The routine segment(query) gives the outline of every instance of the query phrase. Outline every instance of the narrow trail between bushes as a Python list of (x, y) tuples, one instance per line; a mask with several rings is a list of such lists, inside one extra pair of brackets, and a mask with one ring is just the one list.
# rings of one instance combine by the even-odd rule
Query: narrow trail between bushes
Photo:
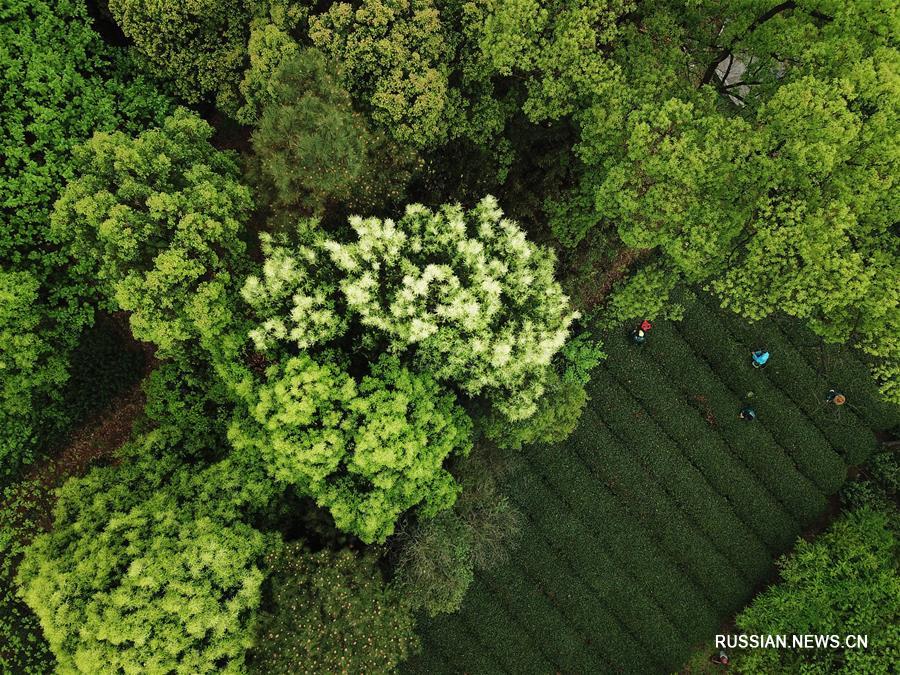
[[(38, 483), (41, 487), (41, 498), (38, 504), (38, 525), (45, 531), (51, 529), (56, 498), (55, 490), (63, 485), (68, 478), (85, 475), (92, 465), (103, 458), (112, 461), (116, 453), (130, 438), (135, 422), (143, 412), (146, 400), (142, 384), (158, 364), (152, 345), (134, 340), (130, 333), (125, 315), (119, 313), (107, 324), (113, 326), (119, 335), (118, 345), (122, 350), (140, 354), (142, 364), (132, 376), (132, 384), (82, 418), (57, 442), (48, 448), (45, 457), (34, 464), (22, 478), (23, 482)], [(106, 364), (94, 361), (87, 367), (91, 372), (102, 371)], [(94, 354), (93, 358), (105, 358), (103, 354)], [(90, 390), (81, 392), (81, 396), (89, 396)]]
[(41, 508), (41, 526), (48, 530), (52, 524), (52, 512), (55, 501), (54, 490), (59, 487), (70, 477), (84, 475), (91, 464), (102, 457), (111, 457), (130, 437), (134, 423), (143, 410), (145, 398), (140, 381), (120, 396), (113, 400), (107, 408), (92, 415), (70, 433), (68, 440), (62, 448), (50, 458), (35, 465), (26, 476), (26, 480), (39, 482), (45, 489), (44, 493), (46, 508)]

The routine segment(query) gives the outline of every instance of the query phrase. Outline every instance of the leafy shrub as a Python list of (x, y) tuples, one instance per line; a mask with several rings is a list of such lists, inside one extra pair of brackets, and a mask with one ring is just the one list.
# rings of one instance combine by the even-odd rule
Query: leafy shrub
[(469, 453), (471, 428), (468, 417), (429, 375), (416, 374), (400, 366), (396, 358), (382, 357), (358, 383), (335, 363), (318, 363), (304, 353), (266, 371), (267, 381), (257, 391), (258, 400), (251, 407), (252, 422), (238, 419), (229, 434), (238, 451), (246, 445), (257, 446), (271, 476), (315, 498), (318, 504), (329, 509), (338, 528), (355, 533), (365, 542), (382, 541), (392, 533), (396, 519), (406, 510), (418, 505), (422, 514), (432, 515), (452, 505), (459, 491), (454, 479), (441, 465), (448, 456)]
[(142, 384), (147, 399), (140, 422), (145, 428), (162, 427), (170, 431), (176, 430), (179, 437), (179, 449), (185, 453), (185, 458), (202, 459), (213, 459), (206, 455), (211, 448), (223, 448), (231, 411), (230, 400), (222, 384), (208, 366), (198, 359), (192, 362), (182, 358), (162, 363), (152, 371)]
[(841, 495), (842, 504), (851, 509), (867, 507), (888, 512), (898, 507), (900, 494), (900, 459), (895, 451), (886, 449), (871, 457), (869, 461), (855, 480), (849, 482), (842, 488)]
[(421, 523), (408, 535), (402, 533), (398, 536), (402, 547), (397, 565), (398, 585), (402, 593), (418, 608), (423, 608), (430, 617), (457, 611), (475, 576), (470, 554), (471, 546), (470, 533), (465, 524), (453, 511), (444, 511), (431, 519)]
[(430, 617), (458, 611), (477, 570), (489, 570), (506, 561), (510, 551), (517, 541), (522, 527), (522, 517), (507, 497), (500, 493), (497, 483), (497, 467), (485, 461), (490, 448), (479, 448), (475, 454), (463, 461), (460, 468), (462, 492), (452, 509), (438, 514), (432, 518), (422, 518), (413, 526), (399, 534), (393, 544), (398, 548), (395, 582), (415, 608), (423, 608)]
[(157, 344), (160, 356), (177, 355), (183, 344), (197, 334), (185, 309), (192, 295), (211, 283), (228, 278), (228, 269), (235, 265), (244, 247), (238, 236), (242, 220), (252, 208), (249, 191), (237, 182), (238, 168), (232, 156), (215, 150), (209, 143), (213, 130), (207, 123), (182, 108), (164, 122), (162, 128), (146, 131), (134, 140), (123, 133), (98, 133), (76, 153), (79, 177), (70, 183), (57, 203), (51, 224), (57, 239), (66, 243), (75, 268), (86, 278), (94, 279), (112, 307), (130, 310), (134, 337)]
[(757, 649), (741, 653), (735, 662), (743, 672), (882, 672), (887, 664), (894, 661), (898, 635), (897, 617), (900, 612), (900, 575), (897, 564), (899, 549), (896, 515), (865, 508), (845, 514), (827, 531), (813, 541), (798, 540), (796, 549), (779, 561), (781, 580), (755, 598), (752, 604), (738, 615), (736, 622), (741, 631), (756, 634), (852, 634), (869, 636), (868, 649), (831, 649), (797, 650)]
[(383, 582), (375, 557), (370, 553), (359, 556), (350, 550), (307, 552), (301, 543), (294, 543), (268, 558), (267, 565), (272, 574), (270, 607), (262, 616), (260, 631), (250, 664), (254, 673), (293, 673), (301, 666), (305, 672), (391, 672), (419, 647), (415, 631), (415, 622), (401, 595)]
[(683, 315), (683, 305), (672, 301), (670, 296), (679, 282), (678, 274), (658, 264), (652, 264), (643, 267), (614, 287), (602, 315), (604, 325), (615, 326), (627, 321), (653, 320), (660, 319), (680, 320)]
[(489, 439), (502, 447), (521, 448), (523, 444), (539, 443), (553, 443), (561, 441), (568, 437), (576, 426), (587, 402), (587, 395), (583, 384), (563, 381), (555, 372), (551, 371), (546, 378), (545, 391), (536, 403), (536, 411), (529, 417), (520, 421), (512, 422), (502, 415), (496, 414), (481, 419), (482, 430)]

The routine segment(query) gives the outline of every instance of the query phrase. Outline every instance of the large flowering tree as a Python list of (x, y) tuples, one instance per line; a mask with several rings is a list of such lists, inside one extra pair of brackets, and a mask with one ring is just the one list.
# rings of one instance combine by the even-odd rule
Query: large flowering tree
[(250, 277), (243, 292), (260, 320), (251, 334), (259, 350), (269, 350), (282, 341), (303, 349), (326, 343), (348, 329), (348, 320), (360, 326), (364, 344), (383, 344), (393, 353), (404, 355), (418, 369), (428, 372), (471, 397), (482, 396), (509, 420), (524, 420), (534, 414), (548, 378), (552, 360), (568, 338), (570, 324), (577, 316), (554, 276), (554, 253), (529, 241), (517, 223), (504, 218), (495, 198), (488, 196), (468, 212), (459, 205), (444, 205), (435, 212), (421, 205), (410, 205), (400, 220), (352, 217), (349, 222), (357, 237), (350, 241), (316, 239), (312, 244), (289, 248), (267, 241), (267, 257), (262, 277)]

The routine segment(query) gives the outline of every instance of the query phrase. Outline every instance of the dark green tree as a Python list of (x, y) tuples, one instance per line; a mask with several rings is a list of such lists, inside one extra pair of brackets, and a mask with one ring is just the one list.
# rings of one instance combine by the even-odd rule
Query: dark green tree
[(371, 130), (363, 115), (353, 109), (349, 94), (341, 83), (336, 64), (328, 62), (317, 49), (305, 49), (285, 58), (270, 84), (270, 100), (262, 109), (258, 125), (252, 136), (256, 166), (264, 185), (272, 188), (274, 200), (281, 208), (298, 208), (309, 213), (319, 213), (329, 204), (342, 204), (347, 208), (365, 212), (400, 199), (417, 163), (415, 154), (392, 142), (381, 132)]
[(277, 72), (273, 101), (264, 108), (257, 128), (253, 135), (253, 144), (263, 179), (273, 186), (277, 201), (285, 205), (299, 205), (310, 211), (320, 211), (327, 200), (347, 200), (354, 184), (364, 170), (370, 137), (362, 116), (352, 110), (349, 95), (339, 82), (334, 66), (328, 63), (320, 52), (310, 49), (301, 52), (287, 60)]
[(500, 489), (498, 479), (512, 467), (502, 452), (488, 445), (480, 445), (472, 455), (458, 464), (456, 469), (463, 491), (451, 510), (445, 511), (432, 518), (421, 518), (405, 527), (391, 544), (396, 549), (394, 582), (414, 606), (431, 616), (458, 611), (476, 572), (490, 569), (505, 562), (518, 542), (523, 522), (522, 516)]
[(402, 596), (383, 581), (376, 557), (369, 553), (359, 555), (351, 550), (309, 552), (298, 542), (273, 555), (267, 561), (272, 572), (271, 607), (262, 615), (260, 630), (250, 663), (253, 673), (294, 673), (299, 666), (308, 672), (367, 672), (391, 672), (418, 648), (419, 642), (414, 630), (416, 622)]
[(189, 102), (195, 103), (212, 93), (221, 107), (234, 110), (237, 106), (236, 87), (246, 57), (250, 20), (254, 11), (261, 3), (256, 0), (203, 0), (146, 2), (142, 0), (109, 0), (108, 5), (110, 12), (127, 37), (133, 40), (136, 48), (154, 68), (161, 69), (177, 93)]

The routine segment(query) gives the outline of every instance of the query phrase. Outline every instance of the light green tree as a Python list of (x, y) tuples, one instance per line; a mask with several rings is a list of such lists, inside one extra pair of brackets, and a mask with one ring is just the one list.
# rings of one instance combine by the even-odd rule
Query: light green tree
[[(83, 478), (69, 480), (60, 493), (52, 532), (37, 537), (22, 561), (17, 578), (21, 596), (36, 614), (62, 673), (165, 672), (190, 673), (243, 672), (245, 651), (251, 646), (264, 575), (261, 564), (267, 537), (237, 519), (229, 498), (232, 488), (218, 473), (181, 467), (165, 454), (122, 466), (96, 469)], [(218, 480), (215, 500), (211, 501), (205, 482)], [(138, 444), (159, 446), (159, 432)]]
[(338, 528), (358, 535), (364, 542), (385, 541), (400, 515), (415, 506), (423, 514), (433, 514), (452, 505), (459, 488), (443, 464), (448, 457), (467, 454), (471, 446), (471, 423), (462, 409), (427, 375), (418, 375), (400, 366), (396, 358), (382, 357), (358, 383), (335, 362), (318, 363), (305, 354), (268, 369), (265, 382), (258, 389), (250, 412), (252, 419), (238, 418), (228, 434), (238, 453), (250, 446), (261, 456), (268, 473), (280, 483), (291, 485), (330, 511)]
[(157, 344), (161, 357), (176, 353), (196, 333), (185, 310), (193, 294), (219, 279), (227, 279), (244, 248), (239, 236), (241, 224), (251, 208), (250, 191), (237, 181), (238, 167), (232, 155), (215, 150), (209, 142), (213, 130), (207, 123), (183, 109), (166, 119), (162, 127), (131, 138), (121, 133), (99, 133), (77, 152), (78, 177), (70, 183), (56, 205), (51, 222), (57, 240), (66, 242), (76, 270), (95, 281), (108, 300), (108, 307), (130, 311), (132, 330), (137, 338)]

